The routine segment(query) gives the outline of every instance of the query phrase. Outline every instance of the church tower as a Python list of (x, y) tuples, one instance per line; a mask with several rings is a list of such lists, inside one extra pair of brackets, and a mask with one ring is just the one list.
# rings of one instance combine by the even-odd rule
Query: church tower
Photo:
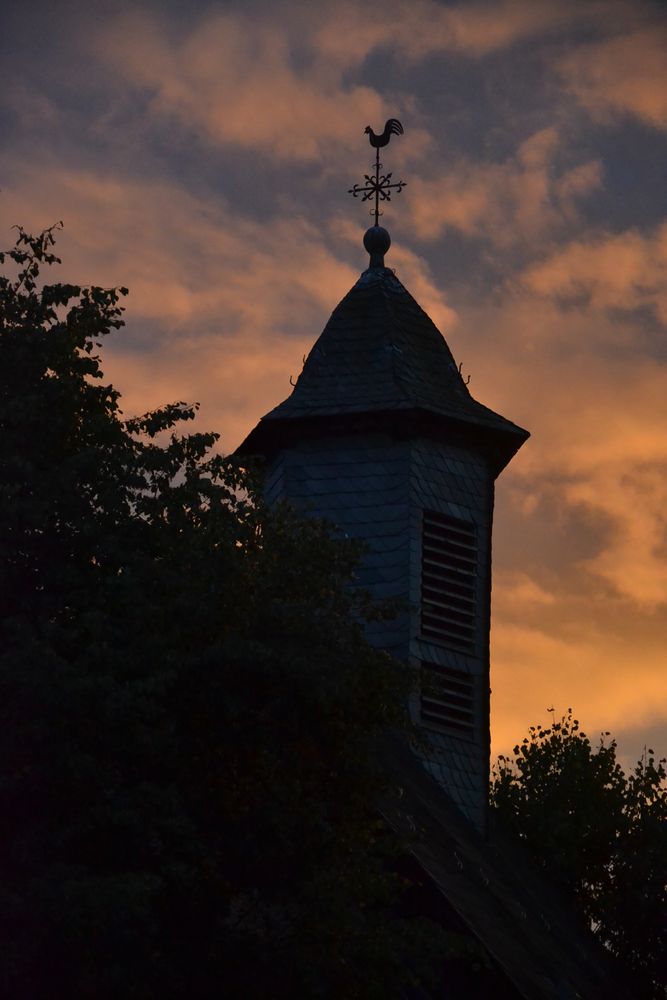
[(286, 500), (306, 513), (332, 521), (348, 536), (362, 540), (366, 547), (358, 582), (378, 599), (394, 598), (402, 609), (394, 620), (372, 623), (366, 628), (369, 641), (400, 659), (420, 677), (410, 707), (412, 718), (424, 728), (428, 746), (423, 763), (477, 828), (485, 829), (489, 772), (489, 642), (491, 582), (491, 538), (495, 479), (528, 437), (528, 433), (472, 398), (442, 335), (383, 259), (391, 243), (388, 232), (378, 225), (378, 200), (389, 200), (376, 153), (377, 176), (366, 179), (376, 202), (376, 224), (367, 231), (363, 242), (370, 256), (369, 266), (337, 307), (309, 354), (291, 396), (262, 418), (237, 451), (238, 455), (260, 455), (266, 462), (265, 492), (270, 503)]

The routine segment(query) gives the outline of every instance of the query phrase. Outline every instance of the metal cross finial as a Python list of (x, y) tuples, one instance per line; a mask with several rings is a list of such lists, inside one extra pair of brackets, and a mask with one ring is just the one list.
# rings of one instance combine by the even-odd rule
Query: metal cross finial
[(379, 224), (379, 218), (382, 213), (379, 207), (380, 201), (390, 201), (392, 189), (399, 194), (406, 185), (405, 181), (391, 182), (392, 173), (380, 174), (382, 167), (379, 157), (379, 149), (389, 143), (391, 136), (403, 134), (403, 128), (399, 120), (391, 118), (387, 121), (383, 133), (379, 135), (375, 134), (370, 126), (366, 127), (364, 134), (368, 134), (370, 143), (376, 150), (375, 171), (374, 175), (365, 174), (365, 185), (356, 184), (347, 191), (355, 197), (362, 195), (362, 202), (375, 198), (375, 207), (370, 214), (374, 214), (376, 228)]

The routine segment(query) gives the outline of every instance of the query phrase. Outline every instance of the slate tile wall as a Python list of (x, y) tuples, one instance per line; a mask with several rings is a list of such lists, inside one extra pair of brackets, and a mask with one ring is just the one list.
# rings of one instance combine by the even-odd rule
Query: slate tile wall
[[(484, 829), (488, 788), (489, 717), (488, 712), (489, 658), (490, 550), (493, 503), (493, 480), (484, 459), (464, 449), (419, 438), (404, 442), (383, 434), (332, 435), (280, 451), (266, 472), (265, 494), (270, 504), (286, 498), (299, 510), (332, 521), (346, 536), (362, 540), (368, 548), (359, 570), (359, 583), (379, 599), (398, 599), (406, 609), (392, 621), (371, 623), (367, 628), (368, 641), (416, 667), (424, 660), (461, 670), (474, 678), (476, 692), (474, 741), (443, 730), (429, 729), (429, 751), (422, 761), (462, 810), (479, 828)], [(474, 649), (469, 654), (420, 637), (422, 511), (431, 510), (477, 524), (479, 567), (477, 598), (478, 618)], [(419, 695), (415, 695), (410, 709), (416, 721), (419, 717)]]
[(369, 434), (327, 437), (286, 449), (276, 457), (267, 472), (265, 494), (269, 504), (286, 498), (300, 511), (332, 521), (346, 536), (363, 541), (367, 548), (358, 572), (359, 584), (379, 600), (390, 599), (403, 603), (405, 610), (391, 621), (369, 623), (366, 630), (369, 642), (407, 661), (410, 623), (409, 602), (409, 565), (410, 561), (409, 512), (410, 449), (407, 443), (394, 441), (389, 435)]

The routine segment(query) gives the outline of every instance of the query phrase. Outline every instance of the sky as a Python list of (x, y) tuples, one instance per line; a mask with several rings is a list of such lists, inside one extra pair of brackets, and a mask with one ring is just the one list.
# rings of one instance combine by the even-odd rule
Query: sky
[(0, 136), (0, 244), (10, 247), (14, 223), (36, 232), (62, 219), (57, 249), (64, 262), (50, 280), (129, 286), (125, 328), (104, 344), (104, 373), (121, 392), (126, 416), (175, 400), (200, 402), (199, 429), (219, 431), (223, 451), (232, 451), (262, 415), (290, 393), (290, 383), (333, 309), (368, 264), (362, 243), (369, 208), (346, 193), (369, 169), (373, 156), (363, 129), (397, 116), (406, 130), (385, 150), (385, 165), (408, 186), (384, 208), (393, 244), (386, 261), (444, 334), (474, 396), (533, 434), (498, 481), (495, 518), (492, 647), (492, 728), (494, 752), (508, 751), (532, 725), (572, 708), (591, 738), (611, 730), (627, 766), (647, 747), (667, 755), (667, 8), (654, 0), (536, 0), (335, 2), (40, 2), (25, 0), (0, 12)]

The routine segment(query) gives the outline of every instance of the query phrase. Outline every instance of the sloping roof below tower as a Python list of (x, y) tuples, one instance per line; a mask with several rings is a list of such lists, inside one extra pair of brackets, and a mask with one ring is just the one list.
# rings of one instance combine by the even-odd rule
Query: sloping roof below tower
[(275, 435), (277, 421), (319, 421), (324, 418), (415, 412), (429, 415), (440, 422), (454, 423), (469, 430), (486, 431), (488, 436), (502, 441), (507, 462), (528, 436), (528, 432), (473, 399), (461, 376), (446, 342), (429, 317), (391, 271), (383, 266), (367, 269), (334, 311), (324, 330), (309, 354), (291, 395), (266, 415), (238, 450), (241, 454), (262, 453), (266, 439)]
[(439, 785), (427, 774), (412, 751), (399, 738), (391, 738), (383, 745), (381, 757), (394, 785), (401, 789), (401, 799), (390, 798), (379, 809), (391, 828), (407, 839), (411, 853), (432, 885), (456, 911), (470, 931), (500, 966), (523, 1000), (597, 1000), (632, 996), (625, 972), (601, 946), (585, 924), (522, 851), (495, 829), (486, 841), (463, 816)]

